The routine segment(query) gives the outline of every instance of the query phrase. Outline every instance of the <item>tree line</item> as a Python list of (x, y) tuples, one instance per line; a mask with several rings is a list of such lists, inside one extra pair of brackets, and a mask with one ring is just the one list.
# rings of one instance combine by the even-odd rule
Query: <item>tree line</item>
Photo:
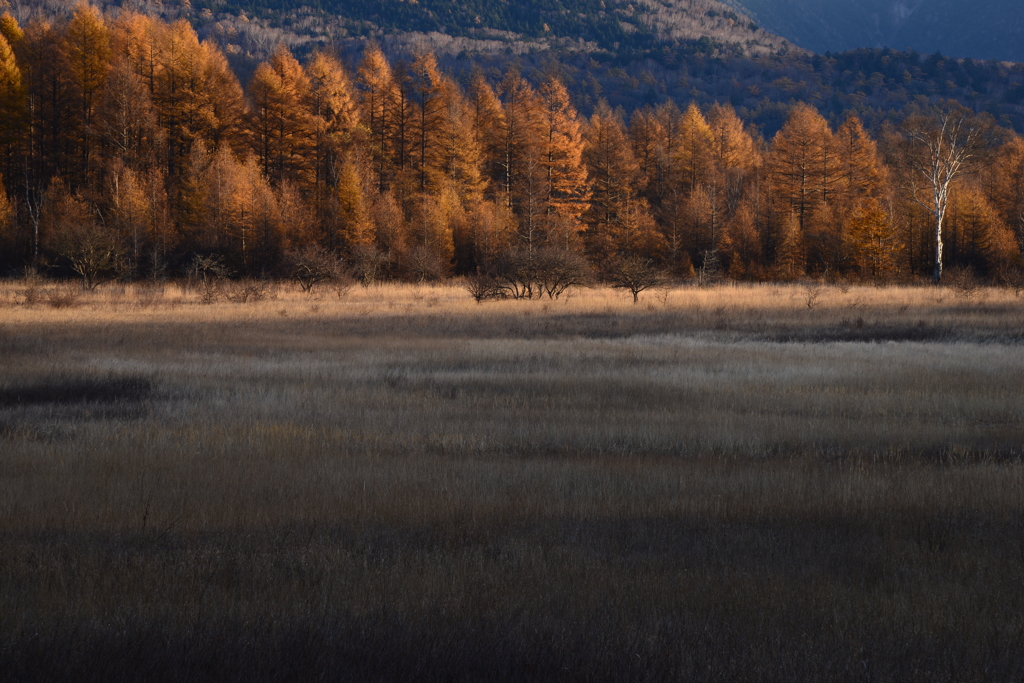
[(766, 141), (727, 105), (661, 104), (625, 113), (600, 103), (589, 117), (581, 116), (557, 76), (532, 83), (511, 67), (495, 80), (478, 71), (459, 83), (427, 52), (407, 61), (390, 59), (371, 42), (351, 69), (328, 51), (316, 51), (302, 64), (281, 44), (243, 86), (214, 42), (201, 41), (188, 21), (168, 22), (126, 10), (109, 16), (83, 3), (65, 21), (35, 19), (22, 28), (9, 13), (0, 18), (0, 267), (11, 273), (29, 267), (81, 275), (89, 285), (107, 278), (167, 277), (205, 263), (242, 277), (271, 277), (315, 270), (315, 263), (341, 263), (364, 281), (391, 278), (423, 280), (540, 267), (587, 269), (606, 276), (641, 262), (681, 278), (698, 275), (755, 280), (830, 275), (863, 279), (940, 277), (942, 264), (971, 269), (983, 277), (1003, 277), (1019, 268), (1024, 235), (1024, 139), (953, 105), (870, 134), (854, 115), (834, 128), (811, 105), (795, 103), (778, 133)]

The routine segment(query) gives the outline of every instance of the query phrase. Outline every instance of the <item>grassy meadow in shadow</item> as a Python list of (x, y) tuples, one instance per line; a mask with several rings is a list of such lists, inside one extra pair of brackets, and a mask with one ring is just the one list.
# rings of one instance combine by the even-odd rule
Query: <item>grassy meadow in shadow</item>
[(178, 285), (108, 287), (86, 294), (61, 285), (0, 282), (0, 670), (5, 680), (160, 681), (394, 680), (459, 681), (963, 681), (1020, 680), (1024, 673), (1024, 302), (1011, 291), (769, 285), (671, 289), (640, 297), (595, 288), (558, 300), (475, 303), (461, 287), (390, 285), (308, 295), (280, 286), (244, 303), (223, 298), (208, 304)]

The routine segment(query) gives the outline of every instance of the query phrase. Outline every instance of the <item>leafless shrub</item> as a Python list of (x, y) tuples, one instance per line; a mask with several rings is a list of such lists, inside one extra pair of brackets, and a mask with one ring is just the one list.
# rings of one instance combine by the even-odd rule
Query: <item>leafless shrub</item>
[(268, 279), (246, 279), (237, 281), (226, 281), (223, 286), (223, 292), (226, 299), (234, 303), (253, 303), (265, 300), (273, 289), (273, 285)]
[(126, 275), (129, 269), (119, 237), (110, 229), (91, 220), (84, 220), (80, 223), (70, 220), (61, 221), (60, 229), (56, 231), (55, 239), (57, 252), (70, 264), (71, 270), (81, 277), (83, 287), (88, 290), (92, 290), (104, 283), (112, 281)]
[(436, 282), (444, 276), (445, 268), (441, 258), (435, 251), (424, 245), (420, 245), (409, 252), (409, 270), (417, 282)]
[(507, 294), (505, 289), (499, 281), (491, 275), (478, 273), (468, 276), (465, 280), (465, 287), (470, 294), (477, 303), (482, 303), (483, 301), (507, 298)]
[(344, 263), (340, 257), (318, 245), (311, 245), (299, 249), (286, 252), (284, 256), (284, 264), (288, 277), (295, 280), (303, 292), (310, 293), (318, 284), (329, 283), (347, 276)]
[(360, 245), (352, 248), (352, 274), (359, 283), (366, 287), (380, 282), (387, 270), (389, 262), (388, 256), (372, 245)]
[(219, 294), (224, 281), (230, 274), (230, 270), (222, 257), (214, 255), (205, 256), (197, 254), (190, 263), (187, 270), (189, 286), (198, 290), (200, 295), (200, 301), (205, 304), (209, 304), (215, 301)]
[(44, 279), (36, 268), (30, 266), (25, 268), (24, 275), (24, 288), (21, 292), (22, 299), (21, 302), (25, 307), (33, 307), (43, 302), (44, 294), (43, 286), (44, 284)]
[(974, 272), (970, 267), (962, 266), (947, 268), (943, 277), (943, 282), (948, 286), (953, 289), (957, 296), (964, 299), (970, 299), (978, 294), (980, 287), (980, 283)]
[(513, 249), (503, 252), (490, 267), (487, 274), (504, 292), (504, 297), (516, 299), (542, 298), (546, 294), (549, 299), (557, 299), (571, 288), (588, 286), (594, 279), (592, 268), (583, 256), (572, 250), (551, 245), (531, 250), (524, 248)]
[(1003, 268), (998, 274), (998, 280), (1004, 286), (1014, 291), (1015, 296), (1019, 297), (1024, 290), (1024, 267), (1018, 266)]
[(71, 308), (78, 305), (82, 291), (83, 290), (68, 283), (62, 283), (53, 287), (47, 288), (45, 292), (46, 303), (52, 308), (58, 309), (63, 308)]
[(824, 292), (825, 286), (823, 281), (819, 279), (806, 282), (803, 286), (803, 292), (805, 304), (809, 311), (816, 306)]
[(627, 257), (617, 262), (613, 267), (609, 277), (612, 288), (628, 290), (632, 295), (634, 304), (638, 302), (640, 293), (649, 289), (653, 289), (663, 286), (668, 279), (665, 273), (654, 265), (652, 261), (635, 257)]
[(724, 275), (718, 250), (708, 250), (704, 252), (702, 265), (696, 272), (696, 282), (699, 287), (710, 287), (722, 282)]

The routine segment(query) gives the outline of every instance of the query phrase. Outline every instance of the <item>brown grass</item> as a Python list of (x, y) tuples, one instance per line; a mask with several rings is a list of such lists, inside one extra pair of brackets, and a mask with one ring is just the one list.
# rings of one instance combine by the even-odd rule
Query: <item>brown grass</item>
[(1019, 680), (1024, 674), (1024, 325), (1024, 301), (997, 289), (966, 297), (933, 288), (824, 288), (809, 307), (801, 285), (682, 288), (640, 298), (604, 290), (577, 291), (568, 301), (475, 303), (460, 287), (386, 286), (312, 296), (281, 287), (254, 303), (206, 303), (178, 286), (109, 288), (78, 296), (73, 307), (25, 301), (25, 282), (0, 285), (0, 666), (10, 680), (666, 680)]

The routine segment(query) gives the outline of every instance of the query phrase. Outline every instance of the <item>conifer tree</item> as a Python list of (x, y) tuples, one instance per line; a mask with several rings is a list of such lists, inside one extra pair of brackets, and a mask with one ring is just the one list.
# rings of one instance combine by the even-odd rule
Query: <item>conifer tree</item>
[(322, 51), (316, 51), (306, 66), (306, 72), (309, 83), (308, 108), (312, 118), (315, 136), (314, 159), (314, 197), (320, 198), (325, 190), (337, 184), (339, 166), (342, 156), (354, 143), (355, 130), (358, 123), (358, 109), (353, 86), (347, 73), (338, 61)]
[(587, 247), (596, 263), (609, 265), (619, 252), (631, 256), (642, 256), (656, 241), (649, 233), (653, 228), (646, 203), (638, 197), (639, 168), (620, 117), (602, 102), (592, 116), (586, 131), (583, 157), (588, 167), (593, 189), (590, 207), (584, 216), (588, 229), (586, 236)]
[(469, 88), (470, 112), (472, 119), (472, 124), (483, 158), (485, 176), (489, 179), (489, 195), (496, 201), (503, 201), (508, 206), (502, 170), (503, 166), (505, 138), (504, 134), (505, 126), (503, 107), (493, 88), (488, 84), (481, 73), (477, 72), (472, 75)]
[(114, 62), (98, 105), (96, 129), (100, 135), (106, 155), (110, 158), (137, 168), (152, 163), (161, 137), (158, 124), (156, 111), (145, 83), (122, 56)]
[(74, 10), (65, 32), (62, 46), (67, 64), (72, 96), (77, 102), (78, 112), (77, 143), (80, 157), (81, 171), (84, 177), (90, 173), (92, 151), (95, 145), (93, 138), (94, 116), (98, 93), (105, 82), (111, 61), (110, 37), (108, 29), (102, 16), (96, 7), (81, 2)]
[(562, 220), (568, 230), (577, 230), (581, 215), (587, 210), (591, 193), (585, 165), (583, 161), (583, 142), (581, 124), (577, 112), (570, 102), (568, 93), (562, 83), (556, 79), (548, 79), (541, 88), (543, 122), (542, 163), (545, 173), (547, 211), (549, 218)]
[(365, 125), (369, 132), (369, 144), (370, 154), (379, 192), (385, 192), (390, 186), (393, 179), (392, 156), (393, 103), (394, 79), (391, 67), (380, 48), (371, 43), (364, 52), (358, 73), (362, 99), (362, 109)]
[[(28, 118), (27, 101), (27, 93), (23, 83), (21, 70), (17, 63), (14, 52), (5, 36), (0, 34), (0, 156), (6, 178), (16, 177), (16, 173), (22, 170), (23, 141)], [(5, 33), (16, 35), (10, 27)]]
[(285, 46), (279, 45), (268, 62), (260, 63), (249, 85), (249, 91), (253, 104), (253, 147), (265, 176), (279, 185), (286, 180), (298, 183), (302, 186), (311, 185), (315, 177), (314, 160), (315, 122), (305, 106), (310, 96), (310, 84), (302, 68)]

